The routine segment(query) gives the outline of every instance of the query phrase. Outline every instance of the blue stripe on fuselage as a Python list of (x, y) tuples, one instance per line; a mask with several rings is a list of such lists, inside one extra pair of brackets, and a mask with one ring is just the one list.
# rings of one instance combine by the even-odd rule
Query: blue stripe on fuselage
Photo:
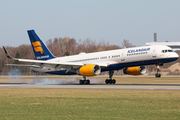
[(101, 70), (103, 73), (105, 71), (118, 70), (122, 69), (126, 67), (132, 67), (136, 66), (151, 65), (155, 64), (164, 63), (171, 62), (176, 60), (179, 58), (168, 58), (164, 59), (160, 59), (152, 60), (141, 61), (131, 62), (116, 64), (112, 64), (108, 67)]
[[(102, 68), (101, 71), (102, 72), (115, 70), (119, 70), (124, 68), (127, 67), (139, 66), (148, 65), (163, 63), (171, 62), (176, 60), (179, 58), (166, 58), (164, 59), (148, 60), (144, 61), (128, 62), (126, 63), (112, 64), (109, 66), (105, 68)], [(76, 75), (76, 73), (71, 72), (67, 72), (66, 74), (66, 70), (60, 70), (62, 71), (58, 71), (46, 72), (46, 73), (58, 75)]]

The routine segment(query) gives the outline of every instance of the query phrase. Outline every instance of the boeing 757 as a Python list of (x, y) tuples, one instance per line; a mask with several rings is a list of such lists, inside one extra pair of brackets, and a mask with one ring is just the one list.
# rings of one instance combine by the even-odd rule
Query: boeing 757
[(34, 30), (27, 30), (30, 40), (35, 56), (36, 60), (26, 59), (12, 58), (7, 51), (3, 45), (3, 47), (6, 54), (9, 59), (12, 59), (17, 60), (22, 62), (26, 62), (33, 63), (32, 65), (12, 64), (8, 64), (8, 65), (15, 66), (24, 66), (29, 67), (34, 71), (46, 73), (58, 75), (79, 75), (83, 76), (83, 79), (78, 82), (81, 84), (90, 84), (90, 80), (87, 79), (87, 77), (92, 76), (96, 76), (100, 74), (102, 72), (109, 71), (109, 79), (106, 79), (105, 82), (107, 84), (115, 84), (117, 80), (113, 79), (112, 79), (114, 72), (114, 71), (123, 70), (124, 73), (130, 75), (142, 75), (146, 73), (145, 65), (156, 65), (157, 69), (157, 74), (156, 72), (155, 77), (161, 77), (161, 74), (159, 74), (159, 66), (161, 66), (165, 63), (171, 62), (176, 60), (179, 58), (178, 54), (173, 51), (170, 47), (160, 45), (146, 46), (129, 48), (113, 50), (99, 52), (87, 53), (81, 53), (77, 55), (66, 56), (62, 57), (55, 57), (49, 50), (39, 37), (37, 35)]

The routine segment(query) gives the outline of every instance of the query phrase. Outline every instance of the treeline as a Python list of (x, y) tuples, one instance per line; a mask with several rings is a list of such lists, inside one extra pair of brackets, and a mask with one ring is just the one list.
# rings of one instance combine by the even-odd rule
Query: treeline
[[(6, 46), (6, 48), (9, 53), (12, 57), (17, 57), (16, 54), (19, 53), (20, 55), (19, 59), (20, 58), (27, 59), (31, 59), (35, 58), (34, 55), (31, 45), (21, 45), (18, 47), (14, 47)], [(0, 57), (1, 55), (0, 62), (0, 74), (3, 75), (7, 75), (12, 69), (12, 67), (10, 66), (5, 65), (7, 64), (11, 64), (15, 63), (15, 61), (7, 58), (4, 51), (2, 47), (0, 49)], [(23, 72), (21, 73), (25, 75), (27, 74), (31, 74), (31, 70), (27, 67), (19, 67), (17, 68), (21, 71), (18, 72)], [(30, 64), (28, 63), (22, 63), (25, 64)]]
[(50, 51), (52, 51), (53, 54), (58, 57), (63, 56), (64, 56), (65, 52), (69, 52), (71, 56), (72, 55), (79, 54), (80, 52), (84, 52), (88, 53), (92, 52), (103, 51), (116, 49), (120, 49), (121, 47), (117, 45), (111, 45), (107, 42), (103, 41), (99, 41), (98, 43), (95, 41), (94, 41), (87, 39), (83, 41), (79, 40), (80, 41), (75, 40), (77, 39), (66, 37), (62, 38), (56, 38), (53, 40), (51, 39), (46, 42), (46, 44)]

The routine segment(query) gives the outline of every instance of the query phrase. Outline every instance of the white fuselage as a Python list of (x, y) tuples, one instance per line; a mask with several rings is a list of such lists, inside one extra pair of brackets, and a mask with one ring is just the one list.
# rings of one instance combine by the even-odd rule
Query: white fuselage
[[(64, 62), (83, 63), (84, 65), (91, 64), (96, 64), (103, 67), (102, 68), (101, 70), (102, 72), (104, 71), (119, 70), (123, 68), (128, 67), (139, 66), (144, 65), (159, 64), (173, 61), (177, 59), (179, 57), (170, 47), (158, 45), (153, 45), (155, 46), (147, 46), (137, 47), (122, 49), (112, 50), (99, 52), (89, 53), (81, 53), (77, 55), (67, 56), (63, 57), (59, 57), (52, 59), (51, 59), (47, 61), (56, 62), (60, 62), (58, 63)], [(50, 67), (45, 67), (41, 69), (37, 68), (32, 68), (33, 70), (41, 72), (45, 72), (55, 74), (61, 74), (66, 75), (65, 72), (62, 72), (63, 71), (66, 71), (67, 68), (63, 68), (63, 67), (57, 70), (52, 66), (48, 66)], [(58, 73), (57, 71), (61, 71), (61, 72), (62, 73)], [(71, 73), (67, 74), (70, 75), (70, 74)]]

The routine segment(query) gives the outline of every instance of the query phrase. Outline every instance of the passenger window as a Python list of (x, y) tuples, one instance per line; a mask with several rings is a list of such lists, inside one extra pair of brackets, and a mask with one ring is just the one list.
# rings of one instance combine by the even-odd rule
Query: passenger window
[(162, 50), (162, 53), (164, 53), (164, 50)]
[(167, 51), (168, 50), (165, 50), (165, 54)]

